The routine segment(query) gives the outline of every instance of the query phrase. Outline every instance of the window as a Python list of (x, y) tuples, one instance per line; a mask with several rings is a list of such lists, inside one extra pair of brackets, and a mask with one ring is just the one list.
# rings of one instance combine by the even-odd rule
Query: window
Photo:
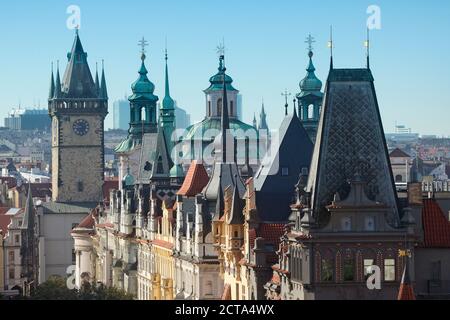
[(72, 249), (72, 263), (76, 264), (76, 253), (75, 249)]
[(15, 235), (15, 242), (16, 244), (20, 244), (20, 235), (16, 234), (18, 235)]
[(18, 220), (18, 226), (21, 227), (22, 227), (23, 221), (22, 220)]
[(15, 253), (12, 249), (10, 252), (9, 250), (9, 254), (8, 261), (9, 259), (9, 264), (14, 264), (15, 262)]
[(15, 279), (15, 272), (14, 268), (10, 268), (9, 271), (9, 279)]
[(289, 168), (287, 167), (283, 167), (281, 172), (282, 176), (289, 176)]
[(343, 278), (344, 276), (344, 281), (354, 281), (354, 274), (355, 272), (354, 263), (353, 259), (349, 258), (348, 258), (344, 260), (344, 266), (343, 271), (344, 273)]
[(77, 184), (78, 193), (79, 192), (83, 192), (84, 188), (83, 183), (82, 181), (78, 181)]
[(402, 175), (397, 175), (395, 179), (397, 183), (398, 182), (403, 182), (403, 178)]
[(341, 227), (342, 231), (352, 231), (352, 221), (350, 217), (343, 217), (341, 221)]
[(365, 220), (365, 231), (375, 231), (375, 218), (373, 217), (366, 217)]
[(385, 259), (384, 262), (384, 273), (385, 273), (384, 277), (386, 282), (390, 282), (395, 281), (396, 277), (395, 276), (395, 259)]
[(234, 238), (238, 238), (239, 236), (238, 231), (234, 231)]
[(366, 280), (374, 273), (371, 270), (371, 268), (374, 264), (374, 259), (364, 259), (364, 275)]
[(208, 116), (209, 116), (213, 115), (211, 113), (211, 101), (208, 101)]
[(322, 259), (321, 268), (321, 278), (322, 282), (329, 282), (333, 281), (333, 268), (334, 270), (333, 262), (330, 260)]
[(233, 101), (230, 101), (230, 115), (233, 116), (234, 116), (234, 105)]
[[(205, 291), (205, 295), (213, 295), (213, 285), (212, 281), (208, 281), (206, 282)], [(183, 289), (184, 287), (184, 282), (183, 284)]]

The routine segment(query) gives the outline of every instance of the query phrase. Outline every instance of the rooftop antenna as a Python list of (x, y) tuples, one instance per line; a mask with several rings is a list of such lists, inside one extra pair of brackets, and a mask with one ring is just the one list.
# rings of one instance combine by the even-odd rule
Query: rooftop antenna
[(334, 46), (333, 37), (333, 26), (330, 26), (330, 39), (328, 43), (328, 48), (330, 48), (330, 58), (331, 56), (330, 63), (330, 69), (333, 69), (333, 50)]
[(288, 97), (291, 96), (291, 92), (290, 94), (286, 88), (284, 93), (281, 93), (281, 95), (285, 97), (285, 116), (289, 115), (288, 114), (288, 109), (289, 105), (288, 104)]
[(370, 30), (371, 29), (367, 28), (367, 37), (365, 43), (364, 41), (364, 45), (367, 51), (367, 57), (366, 55), (367, 61), (367, 69), (370, 69)]

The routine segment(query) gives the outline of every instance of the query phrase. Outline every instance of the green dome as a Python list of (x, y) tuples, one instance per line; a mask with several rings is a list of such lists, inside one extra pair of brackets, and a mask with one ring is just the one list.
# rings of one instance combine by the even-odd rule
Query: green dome
[[(206, 118), (201, 122), (197, 123), (191, 126), (186, 129), (186, 134), (183, 135), (183, 140), (191, 140), (197, 137), (203, 137), (204, 133), (205, 133), (209, 130), (215, 130), (220, 133), (221, 127), (221, 118)], [(234, 135), (237, 130), (241, 130), (244, 132), (250, 131), (254, 131), (256, 137), (258, 136), (258, 132), (254, 127), (247, 124), (236, 119), (230, 119), (230, 129)]]
[(232, 85), (233, 79), (228, 75), (225, 74), (225, 69), (223, 65), (223, 61), (221, 58), (218, 70), (219, 72), (210, 78), (209, 80), (211, 84), (210, 85), (205, 91), (206, 92), (215, 91), (219, 91), (223, 90), (223, 81), (224, 73), (225, 75), (225, 81), (227, 88), (228, 91), (237, 91)]
[(122, 181), (124, 185), (124, 186), (128, 187), (129, 186), (133, 186), (134, 184), (134, 177), (128, 172), (125, 176)]
[(301, 91), (318, 91), (320, 92), (322, 88), (322, 82), (317, 78), (315, 74), (315, 70), (316, 70), (313, 64), (312, 59), (313, 54), (311, 51), (309, 54), (310, 59), (309, 64), (307, 69), (307, 75), (300, 83), (300, 87)]
[(129, 100), (148, 99), (148, 100), (157, 101), (158, 97), (153, 94), (155, 89), (155, 85), (149, 80), (147, 76), (148, 72), (145, 66), (144, 61), (146, 57), (143, 53), (142, 58), (142, 63), (139, 72), (139, 78), (133, 83), (131, 87), (133, 92), (133, 95), (129, 97)]

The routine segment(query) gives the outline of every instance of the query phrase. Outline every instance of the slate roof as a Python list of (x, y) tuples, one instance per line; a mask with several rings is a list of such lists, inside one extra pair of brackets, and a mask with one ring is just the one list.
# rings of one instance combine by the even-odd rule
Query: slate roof
[(42, 203), (43, 213), (46, 214), (59, 214), (63, 213), (74, 214), (89, 214), (93, 208), (94, 208), (99, 204), (97, 203), (65, 203), (51, 202)]
[(351, 180), (358, 171), (362, 175), (362, 179), (367, 182), (366, 191), (368, 198), (382, 203), (392, 208), (386, 220), (391, 225), (396, 225), (400, 219), (397, 204), (397, 196), (386, 144), (371, 71), (367, 69), (332, 69), (328, 78), (320, 123), (306, 191), (311, 192), (311, 203), (314, 215), (320, 226), (327, 223), (329, 214), (324, 207), (331, 203), (335, 194), (339, 192), (341, 198), (346, 198), (350, 190), (347, 181)]
[(422, 216), (424, 232), (424, 247), (429, 248), (450, 248), (450, 223), (444, 214), (442, 209), (434, 199), (425, 199), (423, 208), (422, 212)]
[(77, 31), (72, 49), (68, 56), (69, 61), (62, 82), (62, 92), (66, 98), (98, 98), (98, 94), (87, 60), (87, 54), (84, 50), (79, 36)]
[[(262, 160), (262, 164), (255, 176), (255, 189), (257, 193), (257, 202), (258, 214), (261, 220), (273, 222), (278, 221), (287, 221), (290, 214), (290, 206), (292, 203), (295, 187), (303, 168), (309, 168), (314, 147), (312, 142), (298, 117), (296, 113), (285, 117), (280, 127), (278, 139), (279, 143), (276, 154), (271, 156), (267, 156)], [(288, 168), (288, 175), (284, 176), (282, 168)], [(277, 141), (274, 136), (271, 143)]]
[(173, 162), (167, 149), (163, 130), (159, 130), (159, 133), (148, 133), (144, 134), (140, 158), (139, 171), (137, 179), (137, 183), (149, 183), (150, 179), (166, 178), (170, 178), (170, 170), (173, 166)]
[(198, 162), (199, 161), (194, 160), (191, 164), (184, 180), (183, 184), (177, 194), (188, 197), (193, 197), (202, 192), (204, 188), (208, 184), (209, 178), (205, 168), (204, 168), (203, 164)]

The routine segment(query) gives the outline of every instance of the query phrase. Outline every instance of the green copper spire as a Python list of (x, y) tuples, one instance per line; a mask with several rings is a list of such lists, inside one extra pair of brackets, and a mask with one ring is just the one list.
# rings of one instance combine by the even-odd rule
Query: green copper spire
[(223, 90), (223, 82), (225, 82), (228, 91), (237, 91), (232, 85), (233, 79), (229, 76), (225, 74), (225, 71), (223, 55), (221, 55), (219, 59), (219, 62), (218, 73), (211, 77), (209, 81), (210, 81), (210, 86), (203, 92), (207, 93), (213, 91), (219, 91)]
[(171, 98), (170, 93), (169, 82), (168, 63), (168, 57), (167, 50), (166, 48), (165, 55), (165, 96), (163, 100), (162, 107), (167, 110), (174, 109), (174, 100)]
[(52, 99), (54, 95), (55, 89), (54, 75), (53, 70), (53, 63), (52, 61), (51, 72), (51, 80), (49, 94), (49, 99)]
[(307, 69), (306, 68), (307, 73), (306, 77), (300, 82), (300, 87), (301, 91), (305, 91), (312, 92), (316, 91), (320, 92), (322, 88), (322, 82), (316, 77), (315, 72), (315, 68), (312, 59), (313, 55), (314, 55), (312, 51), (309, 51), (308, 54), (309, 59), (309, 63)]

